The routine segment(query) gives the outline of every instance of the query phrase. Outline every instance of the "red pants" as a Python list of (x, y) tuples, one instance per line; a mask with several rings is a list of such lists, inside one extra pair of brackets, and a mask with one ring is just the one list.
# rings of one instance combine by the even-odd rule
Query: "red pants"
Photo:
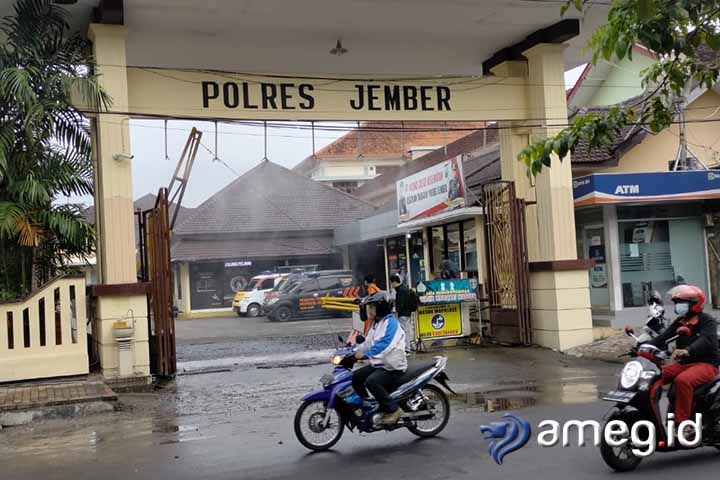
[(695, 387), (711, 382), (718, 376), (718, 367), (708, 363), (697, 363), (685, 364), (673, 363), (663, 367), (663, 380), (665, 384), (674, 382), (675, 386), (675, 408), (674, 412), (676, 424), (689, 419), (691, 414), (693, 395), (693, 391)]

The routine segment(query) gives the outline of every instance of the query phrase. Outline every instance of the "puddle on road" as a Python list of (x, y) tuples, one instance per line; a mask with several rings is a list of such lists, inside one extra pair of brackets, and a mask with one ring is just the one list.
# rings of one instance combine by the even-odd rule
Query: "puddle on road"
[(151, 431), (154, 433), (166, 433), (164, 434), (178, 433), (183, 434), (189, 432), (194, 432), (199, 430), (199, 427), (194, 425), (187, 425), (165, 424), (159, 424)]
[(601, 396), (597, 384), (586, 382), (577, 383), (539, 385), (529, 384), (512, 385), (507, 383), (489, 386), (480, 391), (473, 391), (460, 393), (456, 396), (451, 397), (451, 402), (458, 404), (463, 408), (485, 412), (492, 412), (512, 410), (527, 408), (541, 403), (546, 404), (561, 404), (566, 405), (594, 402)]

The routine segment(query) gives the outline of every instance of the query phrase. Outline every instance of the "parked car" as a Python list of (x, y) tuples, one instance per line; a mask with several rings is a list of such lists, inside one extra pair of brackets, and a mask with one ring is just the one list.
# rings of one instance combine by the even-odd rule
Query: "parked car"
[(300, 279), (296, 279), (295, 283), (286, 288), (281, 288), (280, 291), (271, 293), (263, 307), (263, 311), (271, 321), (286, 321), (299, 317), (336, 315), (336, 313), (323, 309), (321, 305), (321, 298), (327, 296), (344, 296), (353, 286), (354, 280), (351, 272), (344, 271), (338, 273), (328, 273), (317, 272)]
[(288, 276), (284, 274), (266, 274), (253, 277), (245, 290), (237, 292), (232, 303), (233, 310), (240, 316), (256, 317), (262, 313), (262, 307), (266, 294), (271, 291)]

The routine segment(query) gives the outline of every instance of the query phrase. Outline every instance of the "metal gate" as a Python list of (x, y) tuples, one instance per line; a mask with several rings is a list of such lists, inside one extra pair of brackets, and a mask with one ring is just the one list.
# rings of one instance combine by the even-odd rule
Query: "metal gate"
[(176, 373), (175, 324), (175, 310), (173, 302), (173, 279), (170, 252), (170, 228), (168, 210), (168, 190), (162, 187), (158, 193), (154, 208), (141, 212), (135, 212), (138, 218), (140, 270), (142, 281), (151, 283), (147, 297), (150, 358), (151, 373), (158, 376), (171, 377)]
[(529, 272), (525, 217), (525, 200), (516, 198), (513, 182), (498, 182), (484, 185), (482, 189), (482, 198), (485, 209), (486, 249), (488, 272), (488, 296), (490, 307), (490, 336), (499, 342), (528, 345), (532, 343), (532, 335), (530, 309)]

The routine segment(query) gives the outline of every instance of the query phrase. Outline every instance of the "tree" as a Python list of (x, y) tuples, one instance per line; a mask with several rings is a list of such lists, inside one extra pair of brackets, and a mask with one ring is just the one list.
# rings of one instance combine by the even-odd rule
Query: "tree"
[[(659, 57), (659, 61), (642, 72), (642, 84), (647, 92), (635, 102), (600, 113), (592, 113), (575, 116), (569, 126), (551, 138), (540, 140), (530, 145), (519, 154), (519, 160), (526, 164), (529, 175), (534, 176), (541, 172), (543, 167), (550, 167), (554, 154), (562, 160), (568, 152), (572, 153), (579, 144), (585, 144), (590, 149), (610, 145), (622, 128), (634, 123), (649, 127), (655, 134), (673, 124), (674, 101), (683, 95), (686, 86), (701, 85), (710, 88), (718, 81), (720, 66), (717, 62), (707, 62), (702, 53), (710, 51), (716, 55), (720, 47), (720, 0), (613, 0), (609, 12), (607, 22), (592, 35), (589, 44), (594, 65), (600, 58), (610, 61), (614, 59), (632, 58), (633, 45), (639, 44), (654, 51)], [(563, 15), (570, 7), (582, 12), (593, 0), (568, 0), (562, 8)]]
[(99, 85), (93, 72), (89, 43), (78, 34), (69, 32), (68, 13), (50, 0), (17, 0), (13, 15), (5, 18), (0, 26), (7, 39), (0, 47), (0, 300), (8, 299), (27, 292), (34, 286), (62, 272), (70, 256), (86, 256), (94, 250), (94, 228), (85, 221), (81, 206), (59, 205), (54, 202), (59, 195), (78, 195), (91, 194), (93, 190), (91, 135), (88, 123), (71, 102), (72, 93), (77, 92), (85, 102), (98, 108), (108, 108), (110, 100)]

